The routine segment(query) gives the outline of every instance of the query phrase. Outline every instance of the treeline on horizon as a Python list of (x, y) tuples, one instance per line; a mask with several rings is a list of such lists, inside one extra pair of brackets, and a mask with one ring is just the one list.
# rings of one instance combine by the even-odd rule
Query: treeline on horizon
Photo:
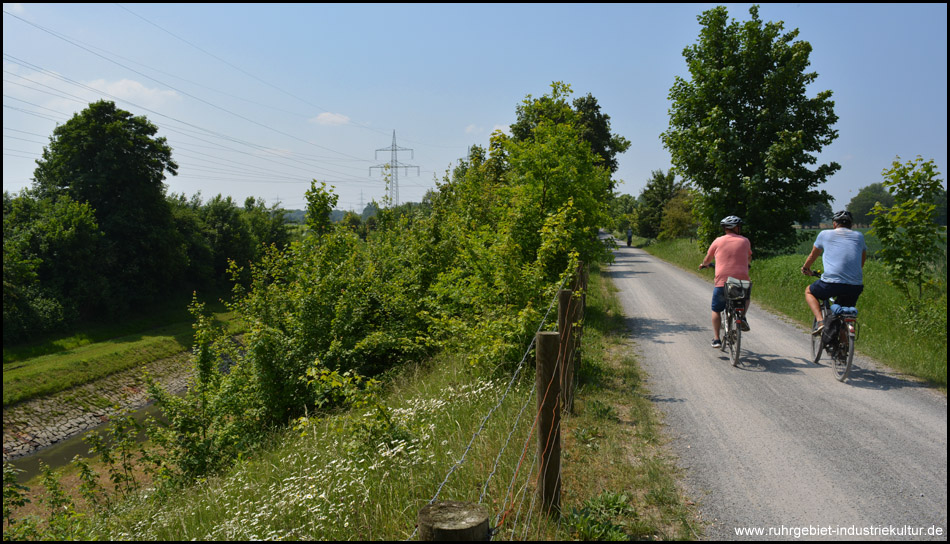
[[(307, 212), (266, 205), (261, 198), (247, 198), (243, 205), (222, 194), (203, 201), (202, 195), (166, 194), (165, 176), (178, 174), (167, 140), (155, 137), (158, 128), (145, 118), (117, 108), (113, 102), (101, 101), (93, 104), (55, 130), (36, 167), (32, 186), (16, 194), (4, 193), (4, 344), (27, 342), (52, 331), (64, 331), (83, 322), (116, 320), (157, 302), (186, 298), (193, 291), (220, 293), (236, 284), (248, 286), (251, 264), (259, 261), (269, 249), (284, 250), (309, 232), (294, 223), (307, 223)], [(360, 213), (329, 209), (327, 218), (365, 239), (377, 226), (380, 205), (373, 201)], [(437, 191), (430, 191), (421, 203), (405, 203), (390, 210), (390, 216), (430, 213)], [(609, 124), (591, 95), (577, 100), (581, 114), (607, 128)], [(521, 139), (527, 138), (536, 118), (521, 120)], [(608, 144), (599, 150), (616, 165)], [(553, 101), (544, 96), (543, 104), (564, 102), (564, 95)], [(624, 139), (614, 136), (615, 145), (624, 146)], [(521, 116), (533, 115), (523, 105)]]

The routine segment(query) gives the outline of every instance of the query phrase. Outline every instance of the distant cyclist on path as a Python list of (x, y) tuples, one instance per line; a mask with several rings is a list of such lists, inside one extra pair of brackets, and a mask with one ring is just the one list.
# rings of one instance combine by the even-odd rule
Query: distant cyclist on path
[(820, 278), (806, 288), (805, 295), (806, 302), (815, 316), (816, 324), (812, 334), (818, 336), (824, 327), (819, 300), (837, 297), (836, 302), (842, 306), (854, 307), (863, 289), (863, 269), (867, 255), (867, 247), (862, 233), (851, 229), (853, 221), (852, 214), (845, 210), (834, 213), (832, 229), (821, 231), (818, 235), (813, 248), (801, 269), (803, 274), (812, 276), (810, 267), (819, 256), (823, 257), (824, 271)]
[[(727, 216), (720, 223), (724, 230), (724, 235), (717, 238), (710, 246), (700, 269), (706, 268), (715, 260), (715, 277), (711, 308), (712, 312), (712, 326), (715, 334), (711, 347), (717, 348), (721, 347), (720, 331), (722, 319), (721, 313), (726, 307), (725, 284), (728, 277), (733, 277), (742, 280), (750, 280), (749, 269), (752, 252), (750, 240), (741, 235), (742, 220), (736, 216)], [(736, 322), (742, 331), (750, 330), (747, 319)], [(743, 303), (748, 309), (748, 297)]]

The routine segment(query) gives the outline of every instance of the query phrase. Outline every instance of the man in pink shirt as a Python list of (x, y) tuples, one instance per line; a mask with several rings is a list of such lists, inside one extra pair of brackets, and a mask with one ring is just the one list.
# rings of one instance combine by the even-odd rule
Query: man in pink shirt
[[(727, 278), (732, 277), (742, 280), (749, 280), (749, 269), (752, 252), (750, 241), (745, 237), (741, 235), (741, 219), (736, 216), (727, 216), (720, 223), (726, 233), (714, 241), (709, 248), (700, 269), (706, 268), (715, 260), (715, 277), (712, 301), (712, 324), (715, 336), (711, 347), (721, 348), (720, 330), (721, 324), (721, 312), (725, 309), (726, 301), (724, 289)], [(749, 331), (747, 317), (737, 323), (741, 330)], [(745, 301), (746, 310), (748, 307), (748, 297)]]

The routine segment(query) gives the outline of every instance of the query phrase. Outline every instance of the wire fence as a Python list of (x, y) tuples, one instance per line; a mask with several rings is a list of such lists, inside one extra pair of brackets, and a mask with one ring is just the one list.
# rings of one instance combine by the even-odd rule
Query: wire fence
[[(531, 389), (522, 403), (514, 420), (505, 424), (509, 426), (479, 493), (478, 504), (483, 506), (489, 498), (499, 507), (489, 528), (489, 536), (499, 535), (504, 530), (506, 539), (528, 539), (531, 528), (545, 512), (540, 506), (537, 492), (543, 469), (538, 462), (552, 453), (552, 448), (560, 449), (558, 428), (539, 429), (543, 406), (553, 406), (552, 411), (557, 412), (570, 408), (570, 403), (577, 388), (577, 380), (564, 374), (576, 372), (577, 359), (583, 327), (583, 294), (586, 289), (586, 271), (581, 267), (574, 276), (574, 285), (566, 304), (561, 300), (559, 327), (560, 337), (556, 362), (550, 380)], [(458, 461), (450, 468), (427, 505), (432, 505), (438, 501), (444, 489), (458, 469), (464, 464), (492, 417), (508, 398), (521, 378), (530, 355), (537, 347), (538, 336), (548, 324), (553, 310), (559, 302), (559, 298), (571, 276), (564, 277), (502, 394), (481, 420)], [(503, 497), (491, 497), (491, 483), (498, 477), (506, 455), (515, 437), (525, 432), (525, 415), (531, 413), (532, 401), (538, 401), (516, 462), (507, 483), (499, 487), (504, 493)], [(558, 393), (560, 398), (550, 402), (553, 391), (559, 391), (561, 383), (569, 386), (568, 390)], [(532, 443), (536, 439), (539, 443), (537, 454), (528, 459)], [(560, 489), (561, 475), (558, 471), (555, 489)], [(413, 540), (419, 532), (418, 525), (408, 539)], [(548, 413), (549, 420), (560, 414)]]

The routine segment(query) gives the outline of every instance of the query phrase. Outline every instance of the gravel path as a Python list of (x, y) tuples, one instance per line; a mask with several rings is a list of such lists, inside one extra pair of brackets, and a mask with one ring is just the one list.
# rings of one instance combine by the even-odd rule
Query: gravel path
[[(858, 353), (849, 382), (839, 383), (824, 360), (817, 366), (808, 361), (810, 337), (804, 328), (764, 311), (753, 302), (749, 315), (752, 331), (742, 336), (743, 364), (734, 369), (724, 353), (711, 348), (710, 304), (712, 283), (663, 262), (638, 249), (623, 247), (617, 251), (617, 260), (604, 273), (614, 281), (643, 366), (650, 377), (648, 386), (662, 412), (685, 478), (684, 484), (708, 524), (706, 536), (713, 540), (872, 539), (947, 540), (947, 396), (886, 369)], [(745, 529), (762, 530), (762, 535), (738, 534)]]

